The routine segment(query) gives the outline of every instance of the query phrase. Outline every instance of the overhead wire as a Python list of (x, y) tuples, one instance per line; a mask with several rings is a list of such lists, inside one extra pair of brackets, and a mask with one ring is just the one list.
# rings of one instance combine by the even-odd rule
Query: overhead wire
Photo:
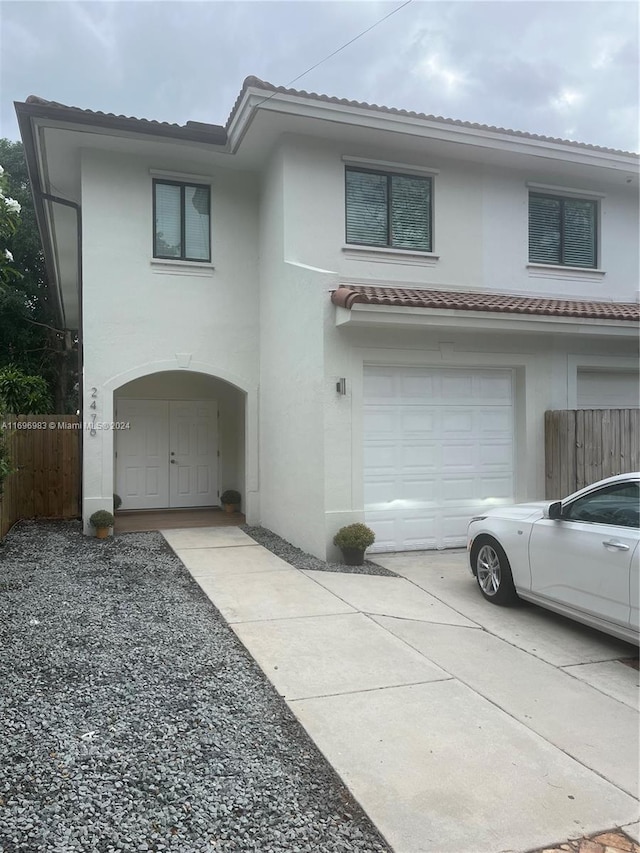
[[(413, 2), (413, 0), (407, 0), (355, 36), (332, 52), (297, 76), (287, 83), (284, 88), (288, 88), (302, 78), (358, 40), (389, 18)], [(278, 93), (275, 91), (260, 101), (255, 106), (259, 106), (275, 96)]]

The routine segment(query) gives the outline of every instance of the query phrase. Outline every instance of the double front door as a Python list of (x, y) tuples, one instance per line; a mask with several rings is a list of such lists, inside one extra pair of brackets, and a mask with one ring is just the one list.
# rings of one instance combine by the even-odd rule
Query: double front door
[(218, 504), (218, 488), (217, 479), (218, 455), (217, 403), (213, 401), (179, 401), (119, 399), (116, 406), (116, 421), (129, 426), (116, 431), (116, 491), (122, 499), (122, 509), (145, 509), (210, 506)]

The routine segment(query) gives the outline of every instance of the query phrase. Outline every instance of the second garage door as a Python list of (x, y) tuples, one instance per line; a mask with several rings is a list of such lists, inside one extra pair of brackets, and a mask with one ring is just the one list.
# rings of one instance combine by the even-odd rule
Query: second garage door
[(433, 549), (465, 546), (467, 521), (483, 508), (514, 501), (513, 471), (514, 461), (513, 375), (511, 370), (479, 370), (366, 366), (364, 376), (364, 492), (366, 521), (376, 533), (375, 551)]

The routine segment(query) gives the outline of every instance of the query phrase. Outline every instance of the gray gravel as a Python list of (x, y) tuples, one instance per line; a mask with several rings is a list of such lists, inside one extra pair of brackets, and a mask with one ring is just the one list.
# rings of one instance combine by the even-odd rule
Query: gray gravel
[(226, 623), (158, 533), (126, 534), (103, 541), (81, 536), (79, 523), (24, 522), (13, 528), (0, 550), (0, 757), (0, 852), (101, 853), (156, 851), (175, 853), (241, 853), (334, 853), (389, 851), (386, 845)]
[(298, 569), (321, 571), (349, 573), (398, 577), (396, 573), (366, 559), (362, 566), (349, 566), (343, 563), (325, 562), (301, 550), (271, 531), (260, 526), (253, 526), (243, 525), (242, 529), (257, 542)]

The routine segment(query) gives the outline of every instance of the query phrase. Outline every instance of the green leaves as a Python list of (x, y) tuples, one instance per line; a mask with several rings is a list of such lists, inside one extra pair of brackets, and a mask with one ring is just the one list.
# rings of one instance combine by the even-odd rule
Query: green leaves
[(51, 404), (48, 385), (45, 379), (39, 376), (27, 374), (15, 365), (10, 365), (0, 370), (0, 411), (6, 414), (41, 414), (50, 412)]

